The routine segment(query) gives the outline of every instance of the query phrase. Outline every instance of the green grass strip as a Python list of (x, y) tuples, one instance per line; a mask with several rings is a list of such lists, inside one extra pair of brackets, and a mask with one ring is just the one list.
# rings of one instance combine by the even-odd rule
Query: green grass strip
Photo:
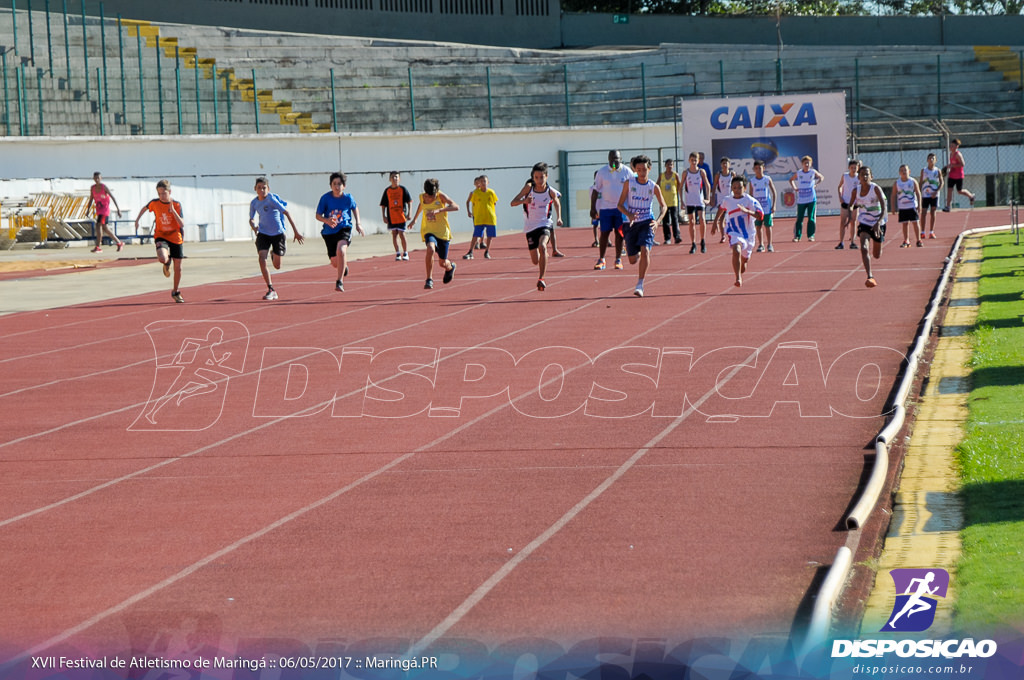
[(965, 526), (961, 533), (963, 541), (963, 557), (958, 567), (956, 621), (958, 628), (973, 631), (1016, 626), (1024, 621), (1024, 316), (1024, 245), (1016, 246), (1011, 235), (1001, 234), (984, 237), (979, 290), (979, 314), (973, 335), (972, 388), (969, 399), (970, 414), (965, 438), (958, 448), (965, 508)]

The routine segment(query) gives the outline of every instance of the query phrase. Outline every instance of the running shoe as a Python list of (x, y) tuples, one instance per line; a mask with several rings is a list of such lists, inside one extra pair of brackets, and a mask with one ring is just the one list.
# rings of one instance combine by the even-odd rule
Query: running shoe
[(546, 284), (544, 280), (542, 279), (538, 279), (537, 284), (537, 289), (540, 291), (544, 291), (546, 288)]
[(763, 252), (765, 251), (765, 247), (763, 245), (759, 245), (757, 248), (756, 252)]
[(401, 253), (400, 252), (396, 252), (395, 255), (395, 261), (401, 261), (402, 257)]
[(401, 259), (404, 261), (408, 261), (409, 260), (409, 256), (408, 252), (403, 252), (402, 255)]
[(662, 245), (668, 245), (670, 244), (670, 240), (666, 239), (662, 242)]
[(811, 236), (807, 238), (809, 242), (813, 242), (815, 241), (815, 237)]
[(599, 247), (599, 243), (597, 240), (593, 241), (593, 242), (591, 247), (595, 247), (593, 248)]
[(433, 281), (431, 278), (427, 278), (424, 285), (424, 289), (433, 289), (434, 285), (433, 286)]
[(596, 270), (605, 270), (606, 268), (605, 260), (602, 258), (603, 259), (598, 259), (594, 266), (595, 271)]
[(451, 268), (445, 271), (442, 281), (443, 284), (447, 284), (451, 282), (453, 278), (455, 272), (456, 266), (454, 262), (451, 263)]
[(975, 198), (977, 198), (973, 196), (969, 198), (969, 201), (970, 205), (973, 209), (973, 207), (975, 203)]
[(916, 247), (923, 247), (923, 242), (920, 240), (919, 239), (916, 243)]
[(859, 247), (857, 243), (853, 241), (851, 241), (849, 245), (849, 249), (854, 250), (859, 250)]
[(922, 231), (919, 236), (919, 240), (924, 240), (926, 237), (926, 232)]
[(122, 251), (124, 246), (124, 242), (119, 242), (117, 245), (116, 250), (117, 252), (121, 252)]
[(556, 251), (553, 253), (553, 257), (560, 258), (562, 258), (566, 256), (560, 251)]
[(489, 252), (489, 249), (486, 249), (484, 253), (484, 258), (487, 259), (492, 259), (492, 257)]
[(171, 265), (170, 261), (169, 261), (163, 264), (163, 273), (165, 277), (170, 277), (170, 273)]
[(172, 299), (177, 303), (183, 303), (184, 299), (180, 292), (181, 291), (173, 291), (171, 295)]
[(634, 290), (634, 296), (639, 297), (644, 297), (644, 288), (642, 282), (638, 282)]
[(617, 258), (615, 261), (614, 265), (614, 269), (618, 270), (622, 270), (623, 268), (623, 264), (621, 260)]
[(702, 253), (706, 253), (706, 245), (704, 240), (703, 239), (700, 243), (700, 252)]
[(339, 279), (339, 280), (336, 281), (336, 285), (335, 287), (336, 291), (340, 292), (344, 292), (344, 288), (343, 281)]
[(674, 241), (675, 244), (680, 244), (683, 242), (682, 238), (675, 238)]
[(905, 241), (901, 243), (900, 248), (906, 248), (910, 247), (910, 245), (909, 241)]
[(931, 239), (935, 239), (937, 238), (935, 232), (933, 231), (931, 232), (929, 232), (928, 238)]
[(866, 287), (871, 288), (875, 287), (878, 285), (876, 279), (873, 277), (869, 277), (866, 281), (865, 283)]
[(799, 237), (795, 237), (791, 240), (794, 242), (800, 242), (801, 240), (801, 238)]
[(263, 300), (278, 300), (278, 295), (274, 289), (271, 287), (263, 297)]
[(833, 249), (838, 250), (843, 250), (844, 248), (845, 247), (843, 242), (839, 242), (835, 248)]
[(475, 258), (473, 254), (474, 253), (470, 252), (464, 255), (463, 254), (463, 259), (468, 260)]
[(100, 253), (102, 252), (102, 248), (98, 246), (95, 246), (91, 251), (91, 252), (96, 253)]
[(950, 212), (950, 208), (948, 205), (942, 208), (942, 212), (946, 212), (946, 213)]
[(697, 249), (696, 243), (691, 243), (691, 247), (689, 251), (689, 254), (694, 254), (696, 251), (696, 247)]
[(767, 252), (775, 252), (774, 246), (773, 245), (769, 245), (767, 248)]

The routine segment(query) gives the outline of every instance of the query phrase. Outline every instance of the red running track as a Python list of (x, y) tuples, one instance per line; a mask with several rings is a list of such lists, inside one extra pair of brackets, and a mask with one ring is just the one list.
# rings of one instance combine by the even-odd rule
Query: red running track
[[(493, 260), (461, 261), (453, 284), (422, 291), (422, 252), (409, 263), (382, 258), (354, 263), (344, 293), (335, 293), (326, 268), (276, 274), (281, 301), (261, 302), (261, 282), (252, 280), (188, 288), (186, 305), (167, 304), (165, 292), (4, 317), (0, 411), (6, 415), (0, 458), (0, 571), (3, 575), (0, 662), (56, 648), (99, 654), (149, 649), (170, 653), (175, 634), (231, 653), (247, 638), (283, 638), (315, 648), (325, 640), (394, 637), (411, 644), (451, 635), (491, 643), (524, 636), (570, 641), (605, 635), (683, 639), (706, 634), (788, 634), (816, 576), (846, 539), (840, 523), (861, 480), (885, 404), (957, 229), (1000, 222), (1002, 211), (942, 214), (942, 238), (908, 250), (889, 242), (875, 271), (880, 287), (866, 290), (859, 253), (833, 250), (832, 238), (796, 245), (781, 237), (775, 254), (755, 254), (743, 288), (735, 290), (726, 246), (709, 243), (708, 255), (687, 255), (685, 246), (658, 246), (644, 299), (632, 297), (635, 270), (594, 272), (589, 230), (563, 231), (564, 259), (552, 259), (543, 294), (519, 236), (499, 239)], [(181, 369), (199, 376), (169, 391), (213, 381), (180, 403), (172, 399), (150, 412)], [(224, 341), (208, 352), (178, 354), (185, 338), (212, 339), (221, 330)], [(823, 219), (818, 235), (835, 233), (835, 220)]]

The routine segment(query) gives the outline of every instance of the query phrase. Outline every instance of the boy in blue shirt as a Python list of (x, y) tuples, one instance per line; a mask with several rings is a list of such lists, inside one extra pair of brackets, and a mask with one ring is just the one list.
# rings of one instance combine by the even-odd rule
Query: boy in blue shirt
[(361, 225), (357, 204), (350, 194), (344, 192), (347, 182), (346, 174), (339, 172), (330, 174), (331, 191), (321, 197), (316, 210), (315, 219), (324, 225), (321, 231), (332, 266), (336, 269), (337, 277), (335, 289), (340, 292), (344, 292), (343, 279), (348, 272), (347, 261), (347, 251), (353, 226), (360, 235), (366, 235)]
[[(272, 261), (274, 268), (279, 270), (281, 266), (281, 258), (285, 255), (287, 239), (283, 218), (287, 219), (293, 230), (295, 242), (302, 244), (305, 238), (298, 230), (291, 216), (285, 208), (287, 203), (278, 196), (269, 192), (269, 185), (266, 177), (260, 176), (255, 181), (255, 189), (257, 196), (250, 202), (249, 223), (256, 236), (256, 246), (259, 256), (260, 269), (268, 288), (263, 300), (277, 300), (278, 296), (272, 284), (271, 276), (267, 264), (268, 254), (272, 254)], [(258, 214), (258, 228), (254, 221)]]

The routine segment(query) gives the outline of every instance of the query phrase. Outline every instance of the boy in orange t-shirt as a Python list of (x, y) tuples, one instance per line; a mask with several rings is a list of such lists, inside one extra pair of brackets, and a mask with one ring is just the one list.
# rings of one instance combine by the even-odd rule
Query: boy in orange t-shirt
[(152, 200), (141, 209), (135, 221), (135, 228), (137, 234), (140, 220), (146, 212), (153, 212), (155, 219), (153, 231), (158, 261), (162, 264), (165, 277), (170, 277), (172, 262), (174, 271), (172, 297), (176, 303), (185, 302), (179, 290), (181, 274), (181, 264), (183, 257), (183, 221), (181, 203), (170, 200), (171, 186), (169, 180), (163, 179), (156, 184), (158, 198)]

